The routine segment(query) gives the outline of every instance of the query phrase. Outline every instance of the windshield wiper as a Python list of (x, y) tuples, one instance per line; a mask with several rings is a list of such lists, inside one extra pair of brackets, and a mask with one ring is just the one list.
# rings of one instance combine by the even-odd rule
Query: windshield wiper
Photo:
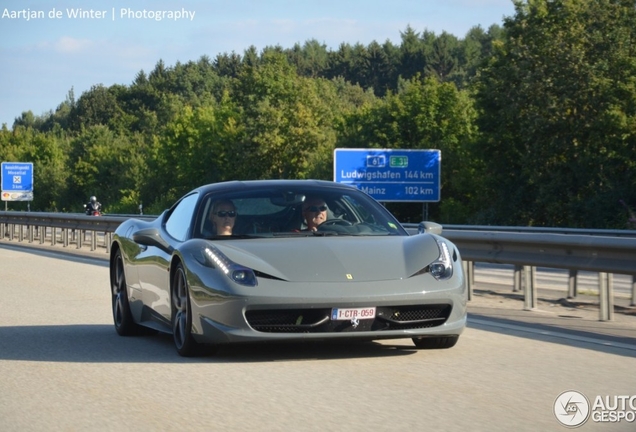
[(346, 235), (350, 235), (347, 233), (343, 233), (332, 231), (311, 231), (315, 237), (316, 236), (320, 237), (323, 236), (331, 236)]
[(343, 234), (337, 232), (329, 231), (290, 231), (288, 232), (275, 232), (271, 234), (275, 237), (306, 237), (315, 236), (319, 237), (326, 236), (335, 236)]

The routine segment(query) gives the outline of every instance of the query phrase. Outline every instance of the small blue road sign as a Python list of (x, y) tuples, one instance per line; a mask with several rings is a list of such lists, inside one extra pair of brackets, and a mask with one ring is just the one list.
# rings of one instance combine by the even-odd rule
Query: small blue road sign
[(2, 170), (2, 191), (12, 192), (14, 191), (29, 192), (33, 192), (33, 163), (9, 162), (1, 162)]
[(1, 162), (1, 179), (2, 201), (28, 201), (33, 200), (33, 163), (11, 162)]

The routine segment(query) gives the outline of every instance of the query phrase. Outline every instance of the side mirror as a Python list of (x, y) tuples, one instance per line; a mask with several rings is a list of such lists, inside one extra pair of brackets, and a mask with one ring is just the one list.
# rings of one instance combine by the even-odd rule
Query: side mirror
[(443, 230), (442, 225), (433, 222), (425, 221), (424, 221), (419, 223), (418, 228), (418, 233), (420, 234), (429, 233), (439, 235), (441, 235)]
[(135, 243), (146, 246), (152, 246), (157, 247), (168, 253), (172, 253), (172, 247), (160, 237), (159, 232), (156, 228), (146, 228), (148, 229), (143, 229), (136, 232), (132, 235), (132, 238)]

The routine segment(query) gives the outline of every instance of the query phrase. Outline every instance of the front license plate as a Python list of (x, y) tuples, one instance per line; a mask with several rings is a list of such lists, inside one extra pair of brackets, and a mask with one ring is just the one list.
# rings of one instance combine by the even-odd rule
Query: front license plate
[(332, 321), (344, 320), (365, 319), (371, 319), (375, 318), (376, 311), (376, 307), (367, 307), (365, 308), (333, 308), (332, 310), (331, 317)]

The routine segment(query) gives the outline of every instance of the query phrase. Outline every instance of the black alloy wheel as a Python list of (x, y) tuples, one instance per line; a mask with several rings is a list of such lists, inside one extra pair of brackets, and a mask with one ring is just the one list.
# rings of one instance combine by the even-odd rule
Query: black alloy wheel
[(199, 352), (199, 346), (192, 336), (192, 316), (188, 285), (185, 270), (180, 262), (176, 267), (171, 288), (172, 329), (175, 346), (179, 355), (186, 357), (197, 355)]
[(111, 283), (112, 305), (113, 317), (115, 328), (118, 334), (122, 336), (130, 336), (138, 333), (139, 327), (134, 321), (131, 312), (128, 298), (126, 280), (124, 270), (124, 264), (121, 252), (119, 249), (115, 254), (111, 271)]

